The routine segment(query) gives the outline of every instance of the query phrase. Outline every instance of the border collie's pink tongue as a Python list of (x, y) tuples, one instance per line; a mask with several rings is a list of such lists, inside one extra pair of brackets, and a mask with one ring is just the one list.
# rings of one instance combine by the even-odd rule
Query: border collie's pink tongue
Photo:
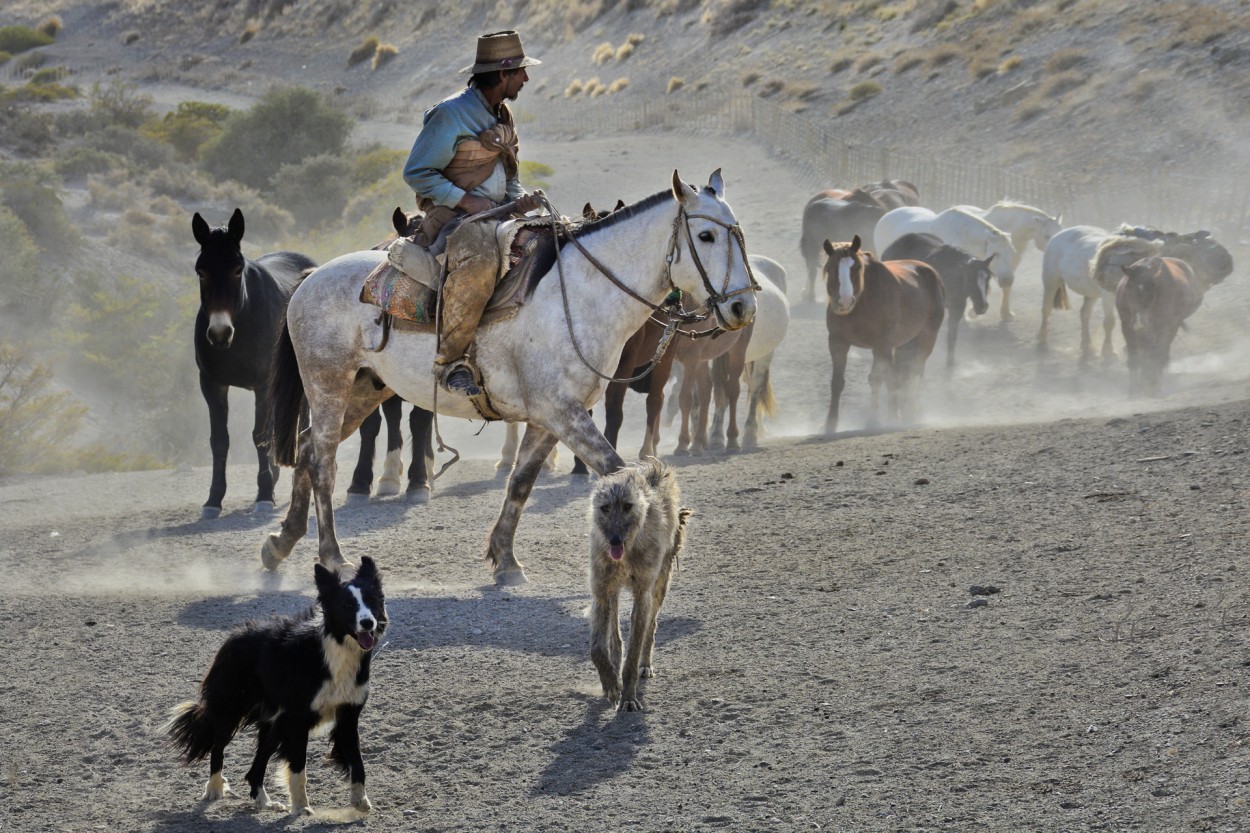
[(368, 651), (372, 649), (376, 642), (374, 634), (370, 632), (361, 631), (356, 634), (356, 638), (360, 646), (363, 650)]
[(611, 558), (618, 561), (622, 559), (624, 552), (624, 548), (623, 544), (610, 544), (609, 553)]

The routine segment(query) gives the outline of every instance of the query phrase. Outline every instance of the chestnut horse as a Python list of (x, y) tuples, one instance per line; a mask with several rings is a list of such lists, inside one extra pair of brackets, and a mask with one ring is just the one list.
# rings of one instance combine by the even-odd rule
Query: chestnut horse
[(830, 405), (824, 433), (836, 432), (849, 348), (855, 346), (873, 350), (873, 362), (869, 377), (872, 394), (871, 424), (877, 421), (880, 386), (884, 380), (889, 392), (889, 420), (913, 420), (916, 412), (915, 390), (922, 376), (925, 362), (934, 348), (945, 313), (945, 292), (938, 272), (926, 264), (911, 260), (880, 262), (869, 252), (861, 250), (861, 239), (857, 236), (849, 243), (823, 242), (827, 259), (823, 269), (830, 298), (826, 319), (829, 349), (833, 366)]
[(1115, 301), (1126, 343), (1129, 374), (1129, 395), (1158, 395), (1163, 372), (1168, 364), (1171, 345), (1184, 320), (1201, 305), (1205, 287), (1185, 261), (1176, 258), (1152, 256), (1121, 267), (1124, 274), (1116, 288)]

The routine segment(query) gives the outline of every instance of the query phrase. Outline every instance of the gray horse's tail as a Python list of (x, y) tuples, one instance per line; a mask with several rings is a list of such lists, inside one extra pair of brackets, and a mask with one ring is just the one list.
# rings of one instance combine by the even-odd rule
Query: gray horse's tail
[(1061, 281), (1050, 299), (1053, 309), (1060, 310), (1066, 310), (1070, 309), (1070, 305), (1065, 283)]
[[(771, 418), (776, 416), (778, 412), (778, 406), (771, 381), (771, 368), (766, 366), (762, 372), (762, 381), (757, 392), (756, 406), (760, 414)], [(748, 388), (751, 379), (755, 374), (754, 361), (746, 366), (746, 374), (748, 378)]]
[(278, 464), (284, 466), (295, 466), (297, 456), (297, 444), (300, 418), (305, 408), (305, 392), (288, 326), (285, 321), (276, 344), (270, 370), (268, 424), (268, 433), (271, 439), (271, 453)]

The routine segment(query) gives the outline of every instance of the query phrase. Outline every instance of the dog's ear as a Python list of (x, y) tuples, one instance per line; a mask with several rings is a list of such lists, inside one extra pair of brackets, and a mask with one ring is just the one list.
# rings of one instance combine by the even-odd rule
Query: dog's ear
[(379, 579), (378, 569), (373, 559), (368, 556), (362, 556), (360, 565), (355, 575), (355, 580), (376, 583)]
[(338, 573), (330, 570), (318, 562), (314, 567), (314, 576), (319, 595), (322, 595), (337, 589), (339, 586)]

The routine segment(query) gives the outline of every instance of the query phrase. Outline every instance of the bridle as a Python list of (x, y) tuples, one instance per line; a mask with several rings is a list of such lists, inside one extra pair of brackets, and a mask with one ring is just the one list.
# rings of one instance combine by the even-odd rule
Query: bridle
[[(705, 214), (691, 214), (679, 205), (665, 259), (665, 276), (670, 292), (662, 304), (654, 304), (620, 280), (609, 268), (591, 254), (573, 234), (572, 225), (554, 207), (544, 194), (541, 200), (551, 219), (551, 225), (556, 243), (557, 265), (568, 333), (580, 361), (598, 377), (612, 383), (630, 383), (648, 375), (665, 353), (674, 335), (679, 333), (693, 339), (719, 336), (724, 330), (720, 325), (703, 331), (681, 330), (680, 325), (705, 321), (711, 313), (703, 311), (711, 308), (722, 325), (724, 320), (718, 305), (728, 299), (744, 293), (759, 291), (745, 248), (745, 240), (740, 224), (730, 224)], [(566, 287), (559, 238), (560, 229), (590, 264), (624, 293), (666, 319), (663, 333), (653, 357), (638, 374), (624, 379), (600, 372), (585, 356), (575, 336)], [(697, 253), (690, 228), (691, 219), (705, 219), (727, 230), (727, 248), (725, 279), (718, 293)], [(708, 294), (708, 300), (696, 310), (687, 313), (681, 305), (680, 290), (672, 279), (672, 266), (681, 258), (680, 237), (683, 226), (692, 259)], [(734, 241), (736, 241), (749, 279), (748, 286), (730, 291)], [(653, 314), (652, 320), (661, 323)]]

